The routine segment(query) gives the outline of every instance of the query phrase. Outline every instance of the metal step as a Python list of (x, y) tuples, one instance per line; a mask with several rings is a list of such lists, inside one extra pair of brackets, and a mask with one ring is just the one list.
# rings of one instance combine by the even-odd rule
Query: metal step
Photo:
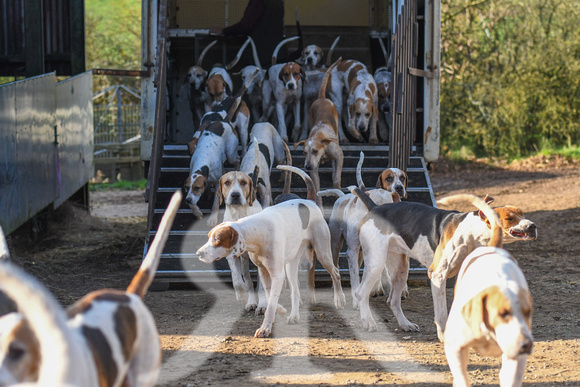
[[(213, 190), (208, 189), (198, 204), (205, 218), (201, 220), (195, 218), (186, 204), (182, 202), (164, 250), (156, 276), (156, 281), (161, 282), (231, 281), (227, 260), (221, 260), (211, 264), (202, 263), (195, 255), (195, 251), (207, 241), (207, 235), (210, 229), (207, 224), (214, 197)], [(153, 219), (149, 241), (154, 236), (162, 216), (174, 191), (181, 189), (189, 171), (190, 156), (185, 144), (164, 145), (158, 189), (155, 202), (152, 207)], [(342, 174), (342, 191), (348, 193), (348, 185), (356, 185), (355, 173), (361, 149), (365, 154), (362, 177), (365, 184), (370, 188), (375, 186), (378, 176), (387, 167), (389, 146), (383, 145), (343, 145), (344, 163)], [(425, 163), (421, 156), (412, 156), (407, 171), (409, 179), (408, 196), (407, 200), (431, 205), (435, 205), (434, 197)], [(283, 184), (281, 171), (274, 169), (271, 174), (272, 194), (274, 198), (282, 192)], [(332, 185), (332, 169), (329, 164), (319, 167), (319, 175), (323, 189)], [(302, 197), (306, 197), (306, 189), (303, 181), (298, 175), (292, 174), (292, 192)], [(345, 255), (345, 245), (339, 259), (340, 271), (344, 281), (348, 280), (349, 273)], [(426, 269), (414, 262), (411, 269), (412, 278), (426, 278)], [(292, 150), (293, 166), (302, 167), (304, 162), (302, 149)], [(329, 218), (336, 197), (324, 197), (323, 202), (325, 217)], [(327, 281), (329, 277), (327, 272), (321, 267), (316, 267), (317, 280)], [(225, 164), (225, 171), (233, 170), (233, 166)], [(219, 215), (220, 222), (223, 217), (223, 205)]]

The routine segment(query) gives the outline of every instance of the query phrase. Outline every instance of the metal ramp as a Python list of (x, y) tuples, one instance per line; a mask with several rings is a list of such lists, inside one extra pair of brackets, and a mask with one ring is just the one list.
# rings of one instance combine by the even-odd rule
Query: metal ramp
[[(162, 256), (155, 280), (158, 287), (162, 288), (170, 283), (185, 282), (211, 282), (219, 281), (231, 282), (228, 264), (225, 259), (209, 264), (200, 261), (195, 254), (198, 248), (206, 242), (209, 228), (206, 223), (213, 201), (213, 193), (209, 189), (198, 203), (201, 211), (208, 216), (199, 221), (193, 216), (188, 206), (183, 202), (176, 217)], [(189, 171), (190, 158), (186, 145), (166, 145), (163, 149), (161, 166), (155, 203), (150, 203), (149, 211), (153, 211), (149, 240), (155, 235), (162, 216), (174, 191), (181, 189)], [(355, 173), (360, 151), (364, 151), (363, 179), (368, 188), (374, 187), (379, 174), (387, 167), (389, 150), (387, 145), (360, 145), (343, 145), (344, 163), (342, 175), (342, 185), (345, 192), (347, 186), (356, 184)], [(409, 178), (408, 201), (419, 202), (434, 206), (434, 197), (425, 162), (421, 156), (411, 156), (407, 173)], [(319, 168), (321, 187), (331, 187), (332, 170), (329, 163)], [(274, 169), (271, 176), (273, 195), (275, 197), (282, 192), (283, 183), (280, 170)], [(292, 181), (292, 192), (304, 197), (307, 191), (301, 177), (293, 174)], [(412, 262), (409, 278), (426, 279), (426, 269), (419, 266), (416, 262)], [(348, 280), (349, 274), (344, 246), (339, 260), (340, 272), (343, 280)], [(293, 165), (301, 167), (304, 163), (302, 149), (292, 151)], [(323, 201), (326, 219), (330, 215), (335, 198), (326, 197)], [(316, 280), (325, 281), (329, 279), (328, 273), (321, 267), (316, 267)], [(226, 165), (226, 171), (233, 170), (232, 166)], [(223, 207), (220, 211), (220, 222), (223, 216)], [(145, 251), (149, 248), (146, 242)]]

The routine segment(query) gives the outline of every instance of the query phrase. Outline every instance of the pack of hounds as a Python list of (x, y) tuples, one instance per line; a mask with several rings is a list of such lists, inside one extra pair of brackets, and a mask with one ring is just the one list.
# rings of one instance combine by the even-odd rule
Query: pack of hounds
[[(340, 143), (347, 141), (342, 123), (352, 138), (378, 142), (380, 119), (388, 105), (378, 97), (389, 99), (390, 75), (380, 68), (372, 77), (361, 62), (340, 59), (323, 67), (321, 48), (307, 45), (300, 61), (276, 65), (277, 47), (271, 68), (263, 72), (254, 50), (256, 64), (242, 69), (243, 87), (233, 96), (229, 66), (203, 70), (200, 62), (189, 70), (190, 100), (197, 129), (189, 146), (191, 155), (190, 173), (184, 184), (184, 195), (176, 191), (141, 267), (125, 291), (105, 289), (90, 293), (65, 310), (43, 285), (10, 262), (4, 235), (0, 232), (0, 288), (14, 304), (0, 320), (0, 385), (85, 386), (155, 386), (161, 365), (161, 346), (153, 315), (142, 300), (154, 277), (174, 217), (183, 199), (199, 220), (205, 215), (196, 205), (205, 190), (215, 187), (214, 204), (207, 222), (212, 228), (205, 243), (196, 253), (204, 263), (226, 258), (230, 267), (235, 295), (246, 309), (265, 316), (254, 337), (270, 337), (276, 314), (287, 315), (288, 324), (298, 324), (302, 302), (298, 274), (302, 262), (309, 266), (306, 300), (315, 305), (314, 266), (317, 260), (330, 275), (335, 308), (341, 309), (347, 306), (338, 267), (339, 252), (346, 241), (352, 307), (360, 311), (361, 327), (373, 331), (378, 328), (369, 306), (370, 295), (383, 294), (402, 331), (419, 331), (419, 326), (405, 318), (400, 301), (408, 296), (407, 285), (410, 257), (428, 268), (434, 306), (434, 319), (456, 386), (470, 385), (467, 372), (468, 354), (470, 347), (487, 356), (502, 356), (501, 386), (521, 386), (527, 358), (534, 344), (531, 330), (532, 300), (525, 277), (514, 258), (501, 246), (505, 243), (537, 239), (537, 228), (516, 206), (491, 207), (492, 197), (482, 199), (472, 195), (456, 195), (440, 201), (447, 204), (465, 200), (477, 209), (466, 213), (406, 201), (408, 180), (404, 171), (388, 167), (378, 177), (375, 189), (366, 189), (362, 179), (363, 153), (357, 166), (357, 186), (349, 186), (347, 195), (341, 190), (342, 154)], [(293, 166), (288, 146), (287, 117), (293, 125), (291, 133), (296, 144), (305, 148), (304, 170)], [(284, 193), (272, 199), (270, 176), (275, 164), (285, 175)], [(327, 159), (333, 166), (332, 188), (321, 191), (318, 166)], [(291, 173), (299, 174), (307, 186), (306, 200), (290, 192)], [(454, 300), (448, 313), (445, 281), (456, 276)], [(328, 221), (322, 209), (322, 196), (337, 195)], [(287, 280), (290, 289), (291, 313), (278, 303)], [(258, 282), (254, 285), (249, 268), (250, 261), (258, 268)], [(225, 160), (236, 166), (235, 171), (223, 174)], [(219, 206), (225, 203), (223, 222), (218, 224)], [(242, 148), (242, 159), (238, 160), (238, 148)], [(255, 122), (248, 136), (249, 121)], [(304, 102), (305, 120), (300, 114)]]

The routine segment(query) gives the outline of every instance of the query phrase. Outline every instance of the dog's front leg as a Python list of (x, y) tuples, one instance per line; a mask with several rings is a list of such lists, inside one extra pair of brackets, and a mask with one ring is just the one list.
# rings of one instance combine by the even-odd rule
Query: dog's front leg
[(521, 355), (516, 358), (518, 359), (509, 359), (504, 353), (502, 356), (502, 364), (499, 376), (500, 382), (500, 386), (521, 386), (524, 375), (527, 355)]
[(333, 159), (332, 161), (333, 169), (333, 173), (332, 177), (333, 181), (333, 188), (337, 189), (341, 189), (341, 177), (343, 165), (343, 153), (340, 147), (335, 143), (331, 143), (332, 151), (332, 155)]
[(241, 257), (235, 258), (229, 256), (226, 258), (230, 269), (232, 278), (232, 282), (235, 292), (237, 301), (244, 302), (247, 300), (248, 296), (244, 282), (244, 278), (242, 276), (242, 268)]
[(449, 366), (451, 372), (453, 376), (453, 386), (459, 386), (466, 387), (471, 385), (468, 378), (467, 368), (469, 355), (469, 347), (459, 348), (446, 342), (445, 347), (445, 352), (446, 356)]
[(431, 277), (431, 286), (434, 308), (434, 318), (437, 329), (438, 338), (442, 343), (444, 340), (444, 334), (447, 318), (446, 282), (445, 275), (437, 272), (434, 272)]
[(255, 337), (270, 337), (272, 330), (272, 326), (274, 322), (275, 316), (277, 309), (279, 297), (283, 286), (284, 280), (284, 273), (282, 269), (282, 273), (271, 277), (271, 286), (268, 299), (268, 304), (262, 325), (255, 333)]
[(377, 144), (378, 143), (377, 130), (378, 114), (377, 116), (377, 109), (374, 104), (373, 107), (373, 112), (369, 121), (369, 126), (370, 132), (369, 139), (369, 143), (373, 144)]
[(294, 104), (294, 126), (292, 130), (292, 133), (294, 141), (297, 142), (302, 136), (303, 135), (302, 130), (301, 120), (300, 116), (301, 108), (300, 98), (298, 98), (296, 102)]
[(276, 104), (276, 110), (278, 122), (278, 130), (282, 139), (286, 142), (288, 142), (287, 127), (286, 128), (285, 115), (285, 107), (283, 102), (277, 101)]
[(216, 193), (214, 196), (214, 201), (213, 201), (211, 214), (206, 224), (210, 227), (214, 227), (218, 222), (219, 208), (220, 204), (219, 191), (216, 186)]

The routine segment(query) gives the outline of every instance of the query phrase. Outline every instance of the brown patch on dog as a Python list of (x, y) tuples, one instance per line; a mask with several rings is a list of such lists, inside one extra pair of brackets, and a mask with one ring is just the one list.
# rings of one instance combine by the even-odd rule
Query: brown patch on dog
[[(446, 225), (440, 238), (440, 240), (435, 252), (433, 261), (428, 270), (428, 275), (431, 279), (431, 274), (436, 270), (439, 265), (446, 245), (452, 238), (459, 225), (463, 219), (456, 217), (450, 220)], [(460, 262), (456, 270), (458, 271), (460, 266)], [(452, 277), (451, 273), (446, 277)]]
[(114, 316), (115, 332), (122, 347), (123, 356), (127, 362), (133, 355), (135, 342), (137, 337), (137, 329), (136, 316), (133, 310), (127, 306), (119, 306)]
[(360, 83), (357, 79), (356, 83), (353, 83), (353, 80), (357, 78), (358, 72), (365, 69), (365, 68), (361, 63), (354, 65), (350, 70), (347, 77), (347, 80), (349, 87), (350, 90), (354, 90)]
[(522, 315), (524, 318), (529, 329), (532, 329), (532, 311), (533, 299), (528, 289), (518, 288), (518, 299), (520, 303)]
[(212, 241), (212, 246), (216, 247), (220, 246), (229, 249), (233, 247), (237, 242), (239, 237), (237, 231), (231, 227), (227, 226), (218, 226), (214, 230), (210, 231), (210, 237)]
[(389, 169), (387, 169), (382, 172), (379, 176), (378, 180), (377, 181), (376, 188), (381, 188), (388, 191), (391, 191), (393, 182), (394, 182), (396, 176), (395, 175), (393, 171)]
[(116, 379), (119, 371), (113, 357), (112, 349), (103, 333), (98, 329), (83, 326), (82, 331), (93, 357), (97, 371), (99, 382), (99, 387), (112, 386)]
[(1, 352), (10, 358), (11, 353), (15, 350), (22, 351), (19, 344), (16, 348), (15, 343), (19, 343), (25, 348), (27, 348), (25, 355), (19, 358), (18, 362), (18, 366), (16, 378), (23, 381), (33, 381), (38, 379), (39, 369), (41, 363), (40, 346), (36, 335), (32, 330), (28, 321), (24, 318), (16, 324), (2, 344), (8, 345), (8, 348), (2, 348)]
[(86, 295), (75, 303), (67, 308), (67, 314), (70, 319), (80, 313), (84, 313), (89, 310), (92, 306), (91, 304), (95, 301), (109, 301), (119, 303), (128, 303), (130, 300), (129, 296), (124, 292), (119, 290), (109, 289), (102, 289), (90, 293)]

